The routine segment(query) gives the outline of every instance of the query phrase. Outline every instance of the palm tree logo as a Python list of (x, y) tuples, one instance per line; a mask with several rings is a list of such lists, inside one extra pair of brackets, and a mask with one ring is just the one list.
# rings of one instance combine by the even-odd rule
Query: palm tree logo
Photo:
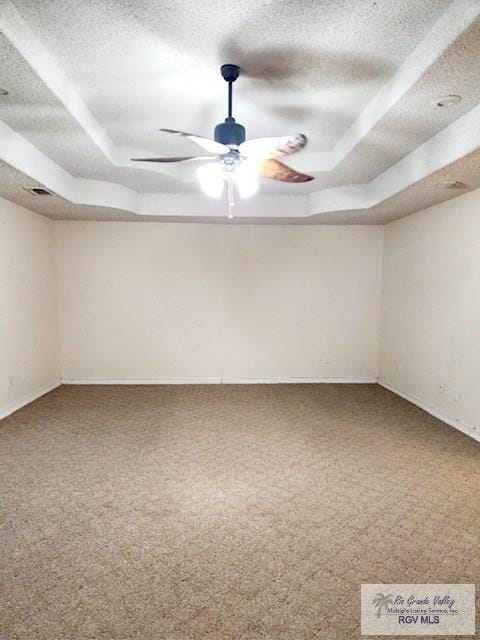
[(393, 598), (392, 594), (385, 595), (382, 593), (378, 593), (372, 603), (377, 609), (377, 617), (380, 618), (382, 609), (387, 609), (387, 605), (393, 605)]

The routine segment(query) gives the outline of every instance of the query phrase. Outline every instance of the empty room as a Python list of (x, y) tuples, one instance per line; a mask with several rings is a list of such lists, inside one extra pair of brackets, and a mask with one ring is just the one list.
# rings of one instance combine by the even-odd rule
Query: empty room
[(476, 0), (223, 0), (136, 0), (0, 0), (0, 640), (356, 640), (362, 637), (474, 637), (480, 577), (480, 2)]

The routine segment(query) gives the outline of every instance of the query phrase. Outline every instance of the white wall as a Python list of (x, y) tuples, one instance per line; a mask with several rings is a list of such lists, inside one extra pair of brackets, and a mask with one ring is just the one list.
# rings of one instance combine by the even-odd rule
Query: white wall
[(0, 418), (58, 383), (59, 379), (58, 344), (58, 328), (56, 291), (54, 222), (43, 217), (0, 198)]
[(425, 406), (457, 426), (480, 428), (480, 189), (387, 225), (385, 231), (383, 280), (380, 381)]
[(383, 227), (338, 227), (234, 226), (195, 224), (183, 225), (136, 222), (61, 222), (56, 224), (57, 233), (62, 376), (67, 379), (144, 379), (157, 380), (184, 379), (337, 378), (373, 378), (377, 377)]

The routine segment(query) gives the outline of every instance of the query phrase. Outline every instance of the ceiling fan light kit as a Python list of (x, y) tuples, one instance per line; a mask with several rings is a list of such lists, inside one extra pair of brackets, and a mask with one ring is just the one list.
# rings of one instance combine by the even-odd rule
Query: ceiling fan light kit
[(240, 68), (233, 64), (224, 64), (220, 69), (222, 77), (228, 84), (228, 114), (224, 121), (216, 125), (213, 140), (205, 137), (170, 129), (159, 129), (163, 132), (185, 137), (200, 146), (208, 155), (149, 158), (131, 158), (137, 162), (147, 162), (164, 163), (198, 161), (204, 163), (197, 169), (197, 177), (202, 191), (210, 197), (219, 199), (227, 186), (228, 206), (228, 218), (232, 217), (231, 209), (235, 202), (235, 191), (243, 198), (252, 197), (259, 189), (259, 176), (284, 182), (299, 183), (310, 181), (313, 177), (296, 171), (278, 160), (282, 157), (303, 150), (307, 143), (307, 138), (303, 133), (289, 136), (259, 138), (246, 141), (246, 131), (244, 126), (236, 122), (233, 116), (233, 84), (240, 76)]

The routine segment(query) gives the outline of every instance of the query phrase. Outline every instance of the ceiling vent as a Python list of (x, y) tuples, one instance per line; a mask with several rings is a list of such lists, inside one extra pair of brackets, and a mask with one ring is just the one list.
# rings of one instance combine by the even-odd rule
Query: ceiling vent
[(444, 96), (439, 99), (436, 104), (439, 107), (449, 107), (457, 104), (461, 102), (462, 98), (460, 95), (455, 94), (451, 94), (451, 95)]
[(51, 192), (46, 189), (42, 187), (33, 187), (29, 188), (25, 188), (25, 190), (33, 195), (40, 196), (49, 196), (53, 195)]
[(437, 186), (442, 189), (451, 190), (458, 190), (467, 189), (468, 185), (465, 183), (461, 181), (455, 180), (449, 180), (441, 182), (437, 184)]

